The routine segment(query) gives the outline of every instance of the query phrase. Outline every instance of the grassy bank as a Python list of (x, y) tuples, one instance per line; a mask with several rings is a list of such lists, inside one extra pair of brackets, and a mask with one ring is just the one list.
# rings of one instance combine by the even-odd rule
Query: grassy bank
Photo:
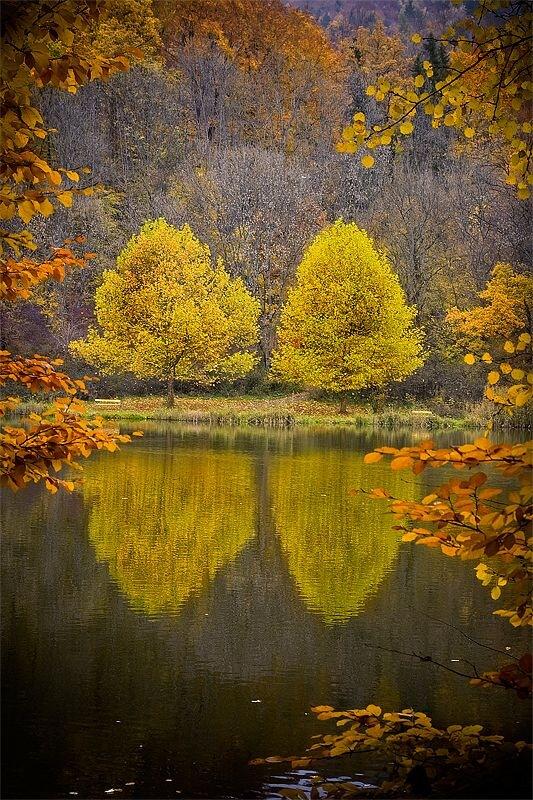
[[(140, 421), (145, 420), (172, 421), (189, 424), (206, 425), (284, 427), (321, 425), (388, 428), (407, 427), (426, 429), (477, 428), (483, 425), (483, 418), (474, 412), (461, 417), (439, 415), (421, 406), (389, 407), (374, 414), (370, 407), (350, 405), (346, 415), (339, 414), (337, 404), (332, 401), (314, 399), (305, 394), (294, 394), (280, 397), (232, 396), (178, 396), (172, 409), (167, 408), (163, 397), (124, 397), (119, 404), (88, 402), (87, 407), (88, 417), (101, 416), (108, 419)], [(18, 407), (18, 416), (41, 411), (46, 407), (44, 403), (25, 402)]]

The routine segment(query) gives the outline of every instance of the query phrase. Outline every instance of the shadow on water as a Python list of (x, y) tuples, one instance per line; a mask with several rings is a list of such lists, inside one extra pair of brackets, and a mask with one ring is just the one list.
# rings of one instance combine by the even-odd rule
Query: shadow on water
[[(382, 464), (363, 470), (362, 455), (376, 443), (392, 442), (392, 434), (347, 431), (287, 431), (200, 429), (147, 424), (145, 438), (112, 456), (100, 455), (87, 463), (83, 486), (75, 494), (50, 496), (38, 489), (10, 499), (3, 506), (3, 657), (4, 797), (105, 797), (109, 788), (123, 789), (119, 797), (254, 796), (272, 770), (247, 766), (253, 756), (302, 751), (311, 735), (326, 730), (308, 711), (313, 703), (354, 706), (378, 700), (385, 708), (413, 706), (429, 711), (440, 724), (476, 720), (508, 735), (522, 735), (527, 725), (527, 709), (508, 694), (474, 690), (458, 677), (378, 648), (390, 647), (427, 653), (444, 662), (466, 657), (482, 668), (491, 665), (493, 656), (442, 623), (451, 622), (477, 639), (506, 648), (510, 634), (505, 622), (490, 615), (494, 604), (475, 580), (471, 565), (452, 562), (431, 551), (400, 544), (382, 505), (349, 493), (353, 487), (383, 485), (409, 498), (425, 490)], [(393, 443), (407, 443), (413, 432), (398, 435)], [(365, 763), (354, 761), (353, 770), (364, 772)]]

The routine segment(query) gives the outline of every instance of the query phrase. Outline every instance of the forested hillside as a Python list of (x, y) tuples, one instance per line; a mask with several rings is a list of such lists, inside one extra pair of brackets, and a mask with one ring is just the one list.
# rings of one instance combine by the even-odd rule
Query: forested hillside
[[(2, 310), (2, 347), (25, 355), (38, 351), (72, 360), (68, 344), (85, 336), (95, 314), (95, 291), (129, 239), (148, 220), (161, 218), (178, 228), (186, 224), (210, 248), (214, 263), (220, 256), (230, 277), (240, 277), (259, 304), (259, 350), (254, 381), (266, 381), (283, 304), (307, 245), (325, 225), (341, 218), (366, 230), (388, 257), (423, 332), (424, 366), (393, 389), (398, 397), (441, 397), (445, 401), (482, 395), (482, 381), (462, 364), (454, 328), (445, 321), (448, 310), (476, 305), (496, 263), (512, 264), (511, 274), (525, 272), (530, 257), (528, 207), (500, 177), (501, 153), (477, 140), (474, 147), (445, 125), (436, 127), (428, 117), (411, 138), (391, 137), (389, 144), (376, 150), (373, 170), (343, 148), (343, 130), (358, 111), (377, 121), (381, 112), (375, 98), (365, 90), (381, 75), (401, 86), (422, 68), (409, 37), (413, 29), (436, 29), (442, 22), (442, 2), (297, 3), (320, 19), (275, 0), (181, 0), (108, 0), (108, 15), (83, 34), (95, 54), (111, 57), (128, 47), (138, 48), (129, 71), (112, 76), (107, 82), (96, 80), (73, 94), (46, 87), (37, 97), (41, 114), (53, 131), (41, 144), (46, 156), (79, 171), (82, 185), (101, 189), (50, 216), (35, 215), (29, 224), (42, 248), (81, 232), (95, 257), (84, 270), (73, 270), (62, 284), (45, 283), (31, 300)], [(446, 67), (446, 52), (430, 37), (423, 52), (436, 80)], [(83, 373), (88, 365), (78, 362), (73, 366)], [(143, 380), (135, 382), (136, 391), (143, 392)], [(509, 282), (501, 291), (513, 294)]]
[(333, 33), (346, 28), (373, 27), (380, 18), (390, 28), (404, 33), (425, 31), (439, 32), (455, 17), (454, 9), (447, 3), (440, 0), (291, 0), (290, 4), (313, 15), (322, 25)]

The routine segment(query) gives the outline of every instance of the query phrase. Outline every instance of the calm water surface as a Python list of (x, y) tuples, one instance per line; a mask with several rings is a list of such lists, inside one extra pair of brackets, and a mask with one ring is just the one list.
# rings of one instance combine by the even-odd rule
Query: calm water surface
[[(37, 488), (4, 500), (2, 515), (4, 798), (91, 797), (255, 797), (265, 782), (276, 782), (281, 769), (246, 766), (252, 757), (302, 752), (311, 735), (328, 730), (309, 713), (310, 705), (363, 706), (375, 701), (390, 709), (411, 706), (428, 711), (439, 724), (478, 721), (508, 735), (523, 736), (527, 728), (526, 705), (503, 692), (474, 690), (458, 677), (389, 650), (418, 651), (457, 668), (453, 659), (470, 659), (481, 669), (493, 665), (495, 656), (457, 631), (504, 649), (517, 639), (507, 622), (491, 615), (495, 604), (474, 578), (472, 565), (452, 561), (431, 550), (401, 543), (383, 504), (350, 494), (351, 488), (383, 485), (409, 499), (422, 496), (441, 473), (425, 476), (417, 485), (407, 473), (393, 474), (383, 464), (363, 468), (363, 454), (378, 443), (405, 444), (412, 435), (365, 435), (347, 430), (274, 432), (146, 426), (146, 435), (114, 455), (100, 454), (87, 462), (84, 483), (74, 494), (53, 496)], [(365, 762), (352, 760), (351, 772), (365, 772)]]

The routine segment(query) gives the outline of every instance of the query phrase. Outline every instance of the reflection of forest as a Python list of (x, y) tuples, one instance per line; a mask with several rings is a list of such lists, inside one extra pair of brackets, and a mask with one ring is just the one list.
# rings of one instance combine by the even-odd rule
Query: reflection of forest
[[(421, 612), (460, 625), (466, 633), (503, 649), (508, 642), (506, 623), (491, 615), (492, 601), (473, 578), (470, 565), (456, 563), (430, 551), (405, 545), (394, 550), (377, 590), (372, 591), (363, 609), (339, 625), (324, 624), (328, 605), (310, 612), (315, 597), (302, 597), (303, 580), (287, 553), (282, 531), (277, 537), (273, 525), (290, 506), (273, 484), (290, 470), (284, 462), (289, 452), (294, 455), (292, 503), (307, 459), (312, 489), (301, 485), (301, 496), (333, 492), (333, 485), (312, 483), (318, 441), (276, 443), (259, 439), (226, 448), (178, 437), (168, 441), (146, 437), (143, 460), (153, 468), (134, 490), (139, 497), (124, 490), (132, 447), (111, 458), (105, 456), (88, 463), (86, 497), (39, 493), (14, 498), (4, 510), (3, 576), (4, 608), (3, 630), (4, 724), (10, 729), (4, 790), (6, 796), (38, 796), (42, 778), (57, 794), (75, 790), (86, 796), (128, 780), (153, 782), (154, 789), (144, 796), (160, 796), (161, 776), (178, 775), (183, 793), (235, 794), (251, 788), (257, 775), (246, 765), (250, 756), (299, 751), (324, 725), (305, 713), (311, 704), (362, 705), (378, 700), (385, 707), (416, 705), (445, 723), (477, 720), (515, 731), (528, 709), (506, 693), (474, 691), (460, 678), (375, 646), (428, 653), (445, 662), (464, 656), (484, 668), (494, 657), (463, 639), (458, 633), (428, 619)], [(136, 525), (154, 531), (154, 523), (145, 505), (164, 483), (164, 470), (154, 466), (171, 447), (169, 457), (188, 460), (191, 479), (181, 490), (191, 509), (197, 504), (207, 520), (215, 520), (217, 507), (198, 500), (193, 451), (211, 467), (211, 487), (219, 493), (218, 514), (224, 517), (227, 498), (244, 498), (232, 550), (221, 551), (213, 522), (211, 537), (198, 543), (198, 552), (209, 553), (213, 567), (179, 584), (181, 607), (176, 613), (168, 594), (179, 574), (157, 566), (153, 580), (169, 579), (167, 585), (142, 595), (158, 559), (145, 558), (146, 578), (133, 558), (134, 595), (126, 596), (127, 580), (111, 570), (128, 563), (126, 550), (117, 561), (111, 548), (102, 562), (98, 543), (86, 536), (98, 506), (110, 524), (125, 519), (105, 501), (105, 490), (116, 503), (128, 495), (139, 516)], [(338, 440), (324, 447), (323, 464), (340, 459), (349, 485), (357, 479), (357, 457), (351, 471)], [(354, 559), (340, 576), (349, 581), (358, 564)], [(364, 484), (384, 483), (385, 474), (371, 474)], [(328, 480), (337, 480), (332, 464)], [(101, 466), (102, 483), (95, 484)]]
[[(256, 533), (262, 540), (277, 535), (289, 570), (308, 609), (319, 612), (327, 623), (340, 622), (363, 609), (367, 596), (376, 591), (397, 555), (398, 538), (380, 504), (349, 495), (350, 489), (362, 484), (363, 456), (348, 450), (313, 449), (306, 453), (274, 453), (263, 459), (256, 473), (251, 455), (236, 448), (225, 450), (207, 448), (152, 449), (126, 448), (120, 457), (120, 480), (116, 480), (116, 465), (109, 458), (88, 464), (83, 491), (90, 509), (88, 531), (98, 559), (107, 563), (110, 573), (133, 608), (149, 613), (175, 612), (190, 595), (201, 590), (219, 570), (231, 562)], [(401, 480), (396, 473), (393, 477), (397, 490)]]

